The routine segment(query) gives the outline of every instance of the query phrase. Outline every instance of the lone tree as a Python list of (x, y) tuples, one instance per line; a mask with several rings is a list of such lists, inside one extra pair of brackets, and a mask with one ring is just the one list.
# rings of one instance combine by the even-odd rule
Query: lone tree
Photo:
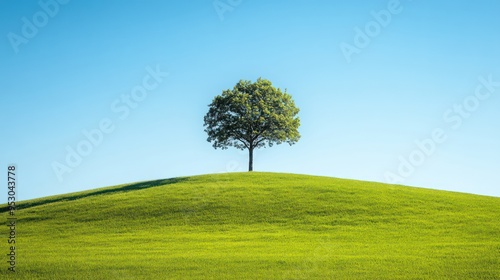
[(249, 171), (253, 171), (253, 149), (280, 144), (285, 142), (291, 145), (295, 144), (300, 138), (298, 130), (301, 121), (297, 115), (299, 111), (290, 95), (272, 86), (270, 81), (260, 78), (255, 83), (241, 79), (232, 90), (226, 90), (214, 98), (204, 119), (205, 131), (208, 135), (207, 141), (213, 143), (214, 148), (228, 149), (229, 145), (242, 150), (249, 149)]

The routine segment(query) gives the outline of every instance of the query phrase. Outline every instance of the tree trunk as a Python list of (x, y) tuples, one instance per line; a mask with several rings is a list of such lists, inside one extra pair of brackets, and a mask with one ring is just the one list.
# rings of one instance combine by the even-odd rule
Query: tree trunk
[(249, 172), (253, 171), (253, 147), (250, 147), (249, 150)]

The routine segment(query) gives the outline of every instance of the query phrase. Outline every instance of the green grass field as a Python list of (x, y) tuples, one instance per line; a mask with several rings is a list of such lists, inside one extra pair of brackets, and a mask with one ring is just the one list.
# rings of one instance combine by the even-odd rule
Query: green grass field
[[(6, 226), (3, 230), (1, 279), (367, 279), (500, 279), (500, 198), (314, 176), (253, 172), (195, 176), (131, 184), (21, 202), (17, 211), (16, 274), (7, 272), (8, 235)], [(2, 210), (2, 219), (6, 222), (8, 214)]]

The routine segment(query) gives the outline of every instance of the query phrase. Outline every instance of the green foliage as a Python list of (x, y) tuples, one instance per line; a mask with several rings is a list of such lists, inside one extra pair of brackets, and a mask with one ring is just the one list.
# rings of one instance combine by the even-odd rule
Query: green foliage
[[(16, 245), (18, 259), (16, 275), (8, 274), (6, 261), (0, 272), (0, 279), (475, 279), (500, 279), (500, 198), (313, 176), (265, 173), (231, 173), (179, 178), (137, 183), (21, 202), (17, 215), (18, 239)], [(4, 252), (8, 254), (7, 233), (4, 229)], [(5, 222), (9, 214), (3, 211), (0, 216)]]
[(214, 148), (226, 149), (231, 146), (241, 149), (247, 149), (251, 152), (256, 148), (271, 146), (285, 142), (291, 145), (297, 142), (301, 138), (298, 129), (300, 122), (298, 115), (299, 110), (295, 105), (291, 95), (273, 87), (270, 81), (260, 78), (254, 83), (243, 80), (239, 81), (232, 90), (226, 90), (220, 95), (215, 97), (209, 106), (209, 110), (204, 119), (205, 132), (209, 135), (207, 141), (212, 142)]

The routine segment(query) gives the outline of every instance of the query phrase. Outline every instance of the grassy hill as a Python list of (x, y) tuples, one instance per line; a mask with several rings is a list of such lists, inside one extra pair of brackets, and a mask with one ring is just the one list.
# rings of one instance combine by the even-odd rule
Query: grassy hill
[[(500, 279), (500, 198), (322, 177), (255, 172), (208, 175), (143, 182), (21, 202), (17, 211), (17, 271), (14, 276), (7, 272), (8, 264), (2, 260), (0, 278), (31, 279), (355, 279)], [(7, 232), (4, 228), (1, 249), (8, 253)], [(1, 214), (6, 222), (7, 214), (3, 209)]]

